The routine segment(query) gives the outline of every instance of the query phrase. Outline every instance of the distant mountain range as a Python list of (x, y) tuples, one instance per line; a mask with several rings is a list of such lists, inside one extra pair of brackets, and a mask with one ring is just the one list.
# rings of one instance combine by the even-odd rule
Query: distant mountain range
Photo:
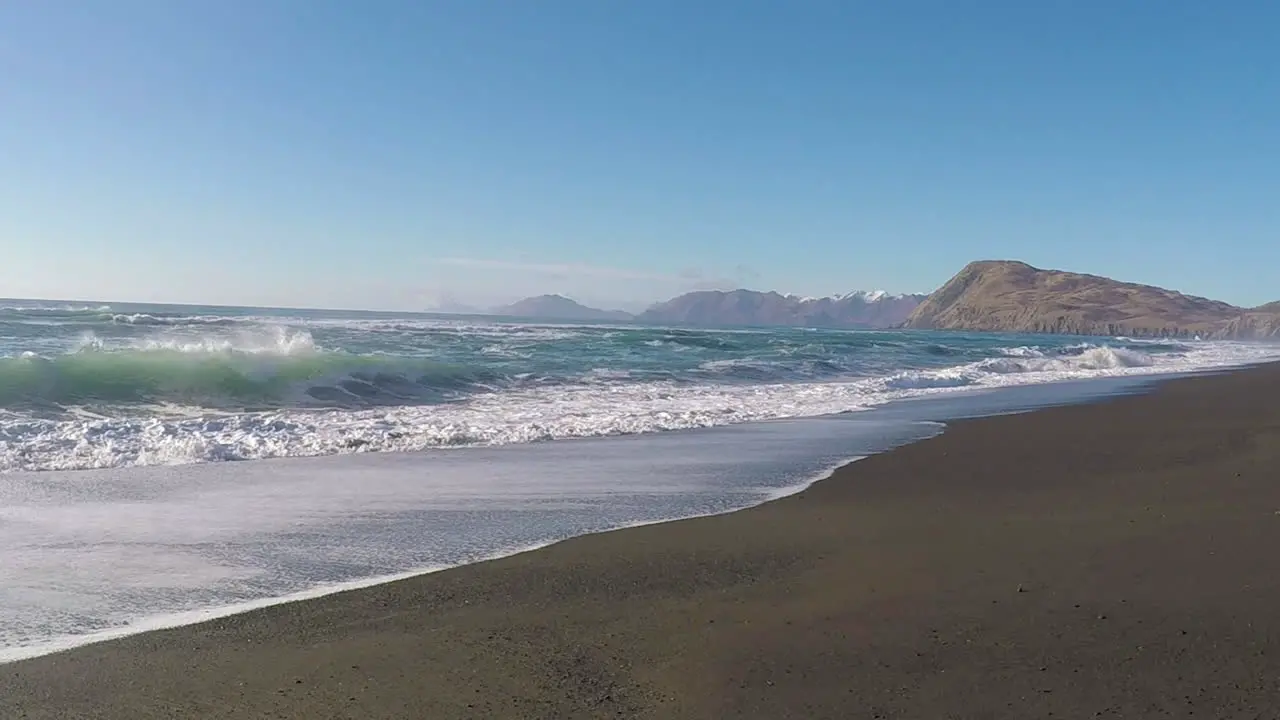
[(845, 328), (886, 328), (901, 324), (925, 296), (921, 295), (892, 295), (882, 292), (853, 292), (840, 296), (816, 298), (748, 290), (700, 291), (688, 293), (655, 305), (636, 316), (621, 310), (605, 310), (589, 307), (560, 295), (543, 295), (524, 299), (515, 303), (486, 310), (485, 314), (545, 320), (594, 321), (637, 321), (649, 323), (713, 326), (795, 326)]
[(1036, 268), (1025, 263), (1012, 261), (980, 261), (969, 264), (916, 308), (904, 324), (906, 328), (1053, 333), (1148, 337), (1187, 337), (1257, 339), (1280, 337), (1280, 302), (1249, 309), (1151, 286), (1122, 282), (1099, 276)]
[(791, 326), (862, 329), (906, 328), (1149, 337), (1194, 337), (1226, 339), (1280, 339), (1280, 301), (1250, 309), (1147, 285), (1123, 282), (1095, 275), (1040, 269), (1019, 261), (980, 261), (971, 263), (930, 295), (856, 291), (843, 295), (817, 298), (748, 290), (690, 292), (654, 305), (636, 316), (623, 311), (594, 309), (559, 295), (542, 295), (488, 310), (465, 308), (469, 312), (544, 320), (579, 321), (624, 321), (718, 327), (745, 326)]
[(628, 321), (633, 319), (632, 314), (619, 310), (605, 310), (589, 307), (561, 295), (549, 294), (526, 298), (515, 303), (492, 309), (492, 314), (514, 317), (553, 320), (590, 321)]
[(892, 295), (882, 292), (858, 291), (839, 296), (817, 298), (747, 290), (727, 291), (701, 291), (688, 293), (654, 306), (639, 315), (638, 319), (645, 322), (725, 326), (792, 326), (871, 329), (892, 327), (902, 323), (926, 296), (922, 295)]

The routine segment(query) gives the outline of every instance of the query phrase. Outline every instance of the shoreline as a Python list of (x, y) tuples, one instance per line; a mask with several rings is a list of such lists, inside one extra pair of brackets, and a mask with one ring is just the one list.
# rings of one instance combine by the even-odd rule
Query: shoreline
[[(0, 715), (16, 717), (315, 717), (676, 717), (1016, 717), (1127, 711), (1280, 709), (1280, 646), (1280, 575), (1263, 550), (1279, 537), (1276, 438), (1280, 436), (1280, 364), (1166, 380), (1141, 394), (946, 424), (947, 432), (848, 464), (786, 497), (732, 512), (574, 537), (533, 551), (169, 630), (154, 631), (5, 665), (0, 680)], [(65, 692), (53, 690), (73, 677), (80, 683)]]
[[(205, 608), (139, 619), (129, 625), (81, 635), (57, 637), (43, 644), (0, 649), (0, 666), (25, 661), (148, 633), (182, 628), (281, 605), (318, 599), (333, 595), (401, 581), (532, 552), (577, 538), (661, 524), (730, 514), (775, 501), (803, 492), (814, 484), (825, 480), (841, 469), (870, 455), (857, 455), (832, 465), (807, 480), (763, 493), (759, 502), (731, 509), (631, 522), (607, 528), (497, 551), (491, 555), (459, 564), (434, 566), (322, 585), (285, 595), (261, 598), (231, 605)], [(931, 435), (907, 443), (928, 439)]]
[[(951, 409), (942, 411), (941, 420), (924, 414), (910, 421), (923, 430), (868, 453), (853, 455), (831, 464), (793, 484), (763, 491), (755, 502), (733, 508), (622, 523), (612, 527), (538, 541), (530, 544), (499, 549), (490, 554), (461, 563), (432, 565), (324, 584), (277, 596), (263, 597), (220, 606), (214, 606), (138, 618), (125, 625), (78, 635), (59, 636), (44, 642), (0, 649), (0, 666), (146, 633), (185, 627), (274, 606), (326, 597), (330, 595), (382, 585), (531, 552), (575, 538), (628, 529), (734, 513), (801, 493), (857, 461), (904, 445), (923, 441), (943, 433), (952, 420), (1031, 412), (1048, 407), (1071, 404), (1083, 404), (1125, 395), (1151, 392), (1161, 384), (1196, 373), (1180, 372), (1063, 380), (1047, 383), (964, 390), (902, 399), (857, 412), (883, 413), (886, 409), (915, 408), (932, 403), (952, 403)], [(1031, 401), (1030, 405), (1011, 403), (1006, 399), (1018, 393), (1078, 386), (1094, 393), (1081, 398)], [(949, 417), (957, 407), (968, 407), (976, 404), (979, 409), (956, 418)], [(765, 422), (788, 422), (825, 419), (820, 417), (760, 421)], [(574, 438), (568, 442), (599, 442), (603, 438)], [(278, 458), (254, 462), (288, 462), (296, 459)], [(974, 399), (997, 399), (983, 406)], [(716, 429), (731, 431), (738, 426), (725, 426)], [(315, 462), (321, 458), (303, 458)], [(687, 430), (672, 433), (698, 432)]]

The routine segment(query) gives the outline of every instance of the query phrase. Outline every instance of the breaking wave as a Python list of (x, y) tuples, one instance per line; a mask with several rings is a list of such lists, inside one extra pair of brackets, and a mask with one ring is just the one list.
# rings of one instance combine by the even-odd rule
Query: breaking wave
[(265, 334), (244, 334), (234, 337), (163, 337), (140, 340), (125, 348), (112, 348), (97, 335), (84, 335), (75, 352), (46, 357), (31, 353), (0, 359), (0, 408), (91, 406), (104, 404), (141, 406), (171, 404), (211, 409), (257, 409), (288, 406), (363, 407), (374, 405), (442, 402), (464, 390), (484, 387), (502, 379), (491, 371), (417, 359), (327, 351), (317, 348), (309, 332), (279, 330)]
[(1274, 349), (1230, 343), (1186, 343), (950, 333), (856, 332), (803, 329), (706, 330), (572, 324), (518, 324), (384, 314), (122, 305), (71, 304), (0, 308), (0, 472), (182, 463), (518, 443), (687, 429), (772, 419), (844, 413), (904, 398), (963, 390), (1106, 376), (1180, 371), (1250, 362), (1277, 354)]
[(896, 374), (887, 380), (889, 386), (898, 389), (921, 389), (954, 388), (979, 385), (1010, 384), (1016, 380), (999, 380), (991, 376), (1042, 375), (1050, 379), (1082, 377), (1101, 373), (1105, 374), (1132, 369), (1156, 367), (1157, 361), (1152, 355), (1132, 349), (1089, 345), (1076, 345), (1048, 352), (1033, 347), (1021, 346), (997, 349), (1002, 357), (990, 358), (960, 366), (928, 371), (908, 371)]
[(109, 316), (111, 323), (139, 326), (170, 327), (195, 326), (226, 326), (253, 322), (255, 318), (234, 318), (214, 316), (173, 316), (155, 315), (144, 313), (113, 313)]

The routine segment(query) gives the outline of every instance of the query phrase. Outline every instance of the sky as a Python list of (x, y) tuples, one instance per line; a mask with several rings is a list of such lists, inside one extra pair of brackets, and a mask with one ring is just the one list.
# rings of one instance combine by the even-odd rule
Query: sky
[(1005, 259), (1159, 285), (1248, 306), (1280, 298), (1280, 4), (1248, 0), (904, 0), (892, 3), (857, 0), (449, 0), (22, 0), (0, 3), (0, 296), (411, 310), (452, 302), (484, 306), (553, 291), (596, 305), (634, 309), (691, 289), (746, 287), (817, 296), (862, 289), (928, 293), (972, 259)]

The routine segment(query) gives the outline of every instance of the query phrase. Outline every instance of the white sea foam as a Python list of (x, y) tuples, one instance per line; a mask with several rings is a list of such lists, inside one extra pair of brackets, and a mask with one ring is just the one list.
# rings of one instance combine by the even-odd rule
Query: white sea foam
[(104, 313), (113, 311), (110, 305), (102, 305), (90, 306), (86, 305), (64, 304), (51, 305), (43, 304), (25, 304), (23, 305), (8, 305), (0, 306), (0, 311), (7, 311), (36, 314), (49, 313)]
[(1044, 357), (1044, 353), (1042, 349), (1034, 346), (1014, 346), (1016, 347), (999, 348), (997, 351), (1001, 354), (1010, 357)]
[(146, 313), (116, 313), (111, 316), (112, 323), (139, 326), (173, 327), (246, 324), (257, 323), (270, 324), (274, 322), (279, 322), (279, 318), (265, 318), (248, 316), (244, 317), (233, 317), (213, 315), (175, 316), (159, 316)]
[(902, 391), (961, 388), (978, 384), (981, 374), (975, 371), (975, 366), (965, 366), (963, 367), (932, 371), (906, 371), (894, 375), (884, 381), (887, 388)]
[(256, 354), (291, 355), (314, 352), (317, 348), (309, 331), (273, 326), (263, 330), (238, 332), (228, 337), (201, 336), (196, 338), (166, 337), (148, 338), (136, 344), (137, 348), (146, 351), (167, 351), (185, 353), (225, 353), (232, 352)]
[(226, 335), (180, 334), (164, 334), (137, 339), (115, 340), (104, 339), (92, 332), (83, 332), (76, 350), (81, 351), (118, 351), (122, 350), (161, 351), (192, 354), (201, 353), (235, 353), (289, 355), (312, 352), (317, 349), (311, 333), (305, 330), (276, 325), (243, 330)]
[[(474, 445), (497, 445), (699, 428), (771, 419), (823, 415), (863, 409), (897, 399), (960, 390), (1122, 375), (1176, 372), (1244, 364), (1278, 356), (1280, 347), (1206, 342), (1183, 354), (1154, 356), (1132, 350), (1093, 346), (1071, 350), (1079, 354), (1046, 357), (1000, 357), (944, 369), (907, 371), (886, 376), (841, 381), (689, 384), (668, 381), (517, 387), (469, 396), (465, 401), (436, 405), (403, 405), (375, 409), (311, 411), (295, 409), (181, 418), (148, 416), (77, 419), (0, 419), (0, 470), (77, 469), (386, 451), (410, 451)], [(731, 361), (706, 364), (716, 370), (752, 371), (752, 364)], [(594, 377), (600, 381), (618, 378), (615, 371), (598, 371)]]
[[(563, 538), (615, 528), (724, 512), (797, 491), (837, 463), (930, 433), (909, 423), (862, 423), (833, 419), (796, 426), (774, 423), (697, 436), (681, 434), (552, 447), (489, 448), (419, 457), (389, 455), (300, 459), (236, 466), (212, 464), (180, 469), (156, 467), (71, 474), (19, 474), (0, 484), (0, 542), (6, 549), (5, 582), (0, 584), (0, 662), (142, 631), (205, 620), (257, 607), (367, 585), (537, 547)], [(306, 533), (309, 542), (299, 546), (297, 533)]]

